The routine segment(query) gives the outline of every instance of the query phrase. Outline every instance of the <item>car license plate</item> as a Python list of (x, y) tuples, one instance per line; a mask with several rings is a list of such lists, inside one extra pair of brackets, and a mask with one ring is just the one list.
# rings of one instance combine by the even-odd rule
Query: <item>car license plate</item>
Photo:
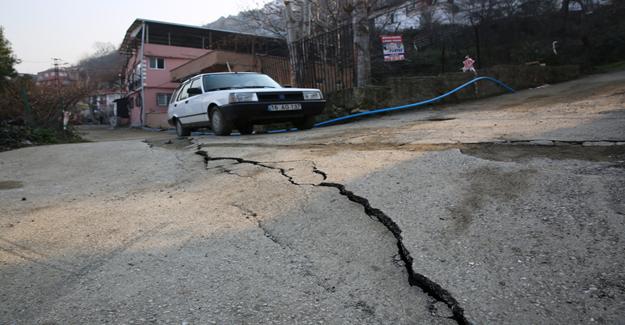
[(301, 104), (297, 103), (293, 103), (295, 104), (272, 104), (268, 105), (268, 110), (271, 111), (286, 111), (301, 110), (302, 108)]

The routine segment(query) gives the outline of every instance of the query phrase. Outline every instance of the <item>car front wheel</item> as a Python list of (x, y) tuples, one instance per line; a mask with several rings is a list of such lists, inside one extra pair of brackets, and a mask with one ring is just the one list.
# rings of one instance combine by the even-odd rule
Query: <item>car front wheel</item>
[(231, 134), (232, 130), (232, 126), (230, 122), (226, 120), (223, 114), (218, 108), (212, 110), (210, 117), (211, 128), (216, 135), (222, 136), (226, 136)]
[(189, 136), (191, 132), (192, 131), (188, 128), (183, 126), (183, 125), (179, 119), (176, 119), (176, 132), (177, 136), (182, 137)]

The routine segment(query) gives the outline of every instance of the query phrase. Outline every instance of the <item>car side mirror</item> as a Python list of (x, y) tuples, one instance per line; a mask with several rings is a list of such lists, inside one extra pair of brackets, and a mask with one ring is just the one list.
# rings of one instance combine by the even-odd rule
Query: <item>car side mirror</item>
[(189, 96), (193, 96), (197, 95), (202, 94), (202, 90), (199, 88), (189, 88), (188, 87), (187, 92)]

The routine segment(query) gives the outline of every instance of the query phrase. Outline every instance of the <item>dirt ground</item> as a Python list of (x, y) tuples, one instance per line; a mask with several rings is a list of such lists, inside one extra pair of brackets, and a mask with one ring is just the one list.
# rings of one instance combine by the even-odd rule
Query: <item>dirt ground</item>
[(620, 324), (625, 318), (625, 198), (625, 72), (617, 72), (455, 105), (436, 106), (302, 132), (223, 137), (202, 134), (179, 140), (172, 133), (127, 129), (81, 128), (90, 143), (36, 147), (0, 153), (0, 324), (148, 323), (177, 324), (321, 324)]

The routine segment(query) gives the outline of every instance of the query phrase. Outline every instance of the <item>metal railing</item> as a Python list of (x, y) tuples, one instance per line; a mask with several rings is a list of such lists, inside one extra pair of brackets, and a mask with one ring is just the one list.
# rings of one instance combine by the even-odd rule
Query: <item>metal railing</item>
[(319, 88), (326, 94), (342, 89), (352, 87), (354, 81), (353, 38), (353, 33), (351, 25), (346, 25), (329, 32), (295, 42), (289, 45), (292, 60), (294, 60), (295, 73), (295, 77), (298, 87), (304, 87)]

